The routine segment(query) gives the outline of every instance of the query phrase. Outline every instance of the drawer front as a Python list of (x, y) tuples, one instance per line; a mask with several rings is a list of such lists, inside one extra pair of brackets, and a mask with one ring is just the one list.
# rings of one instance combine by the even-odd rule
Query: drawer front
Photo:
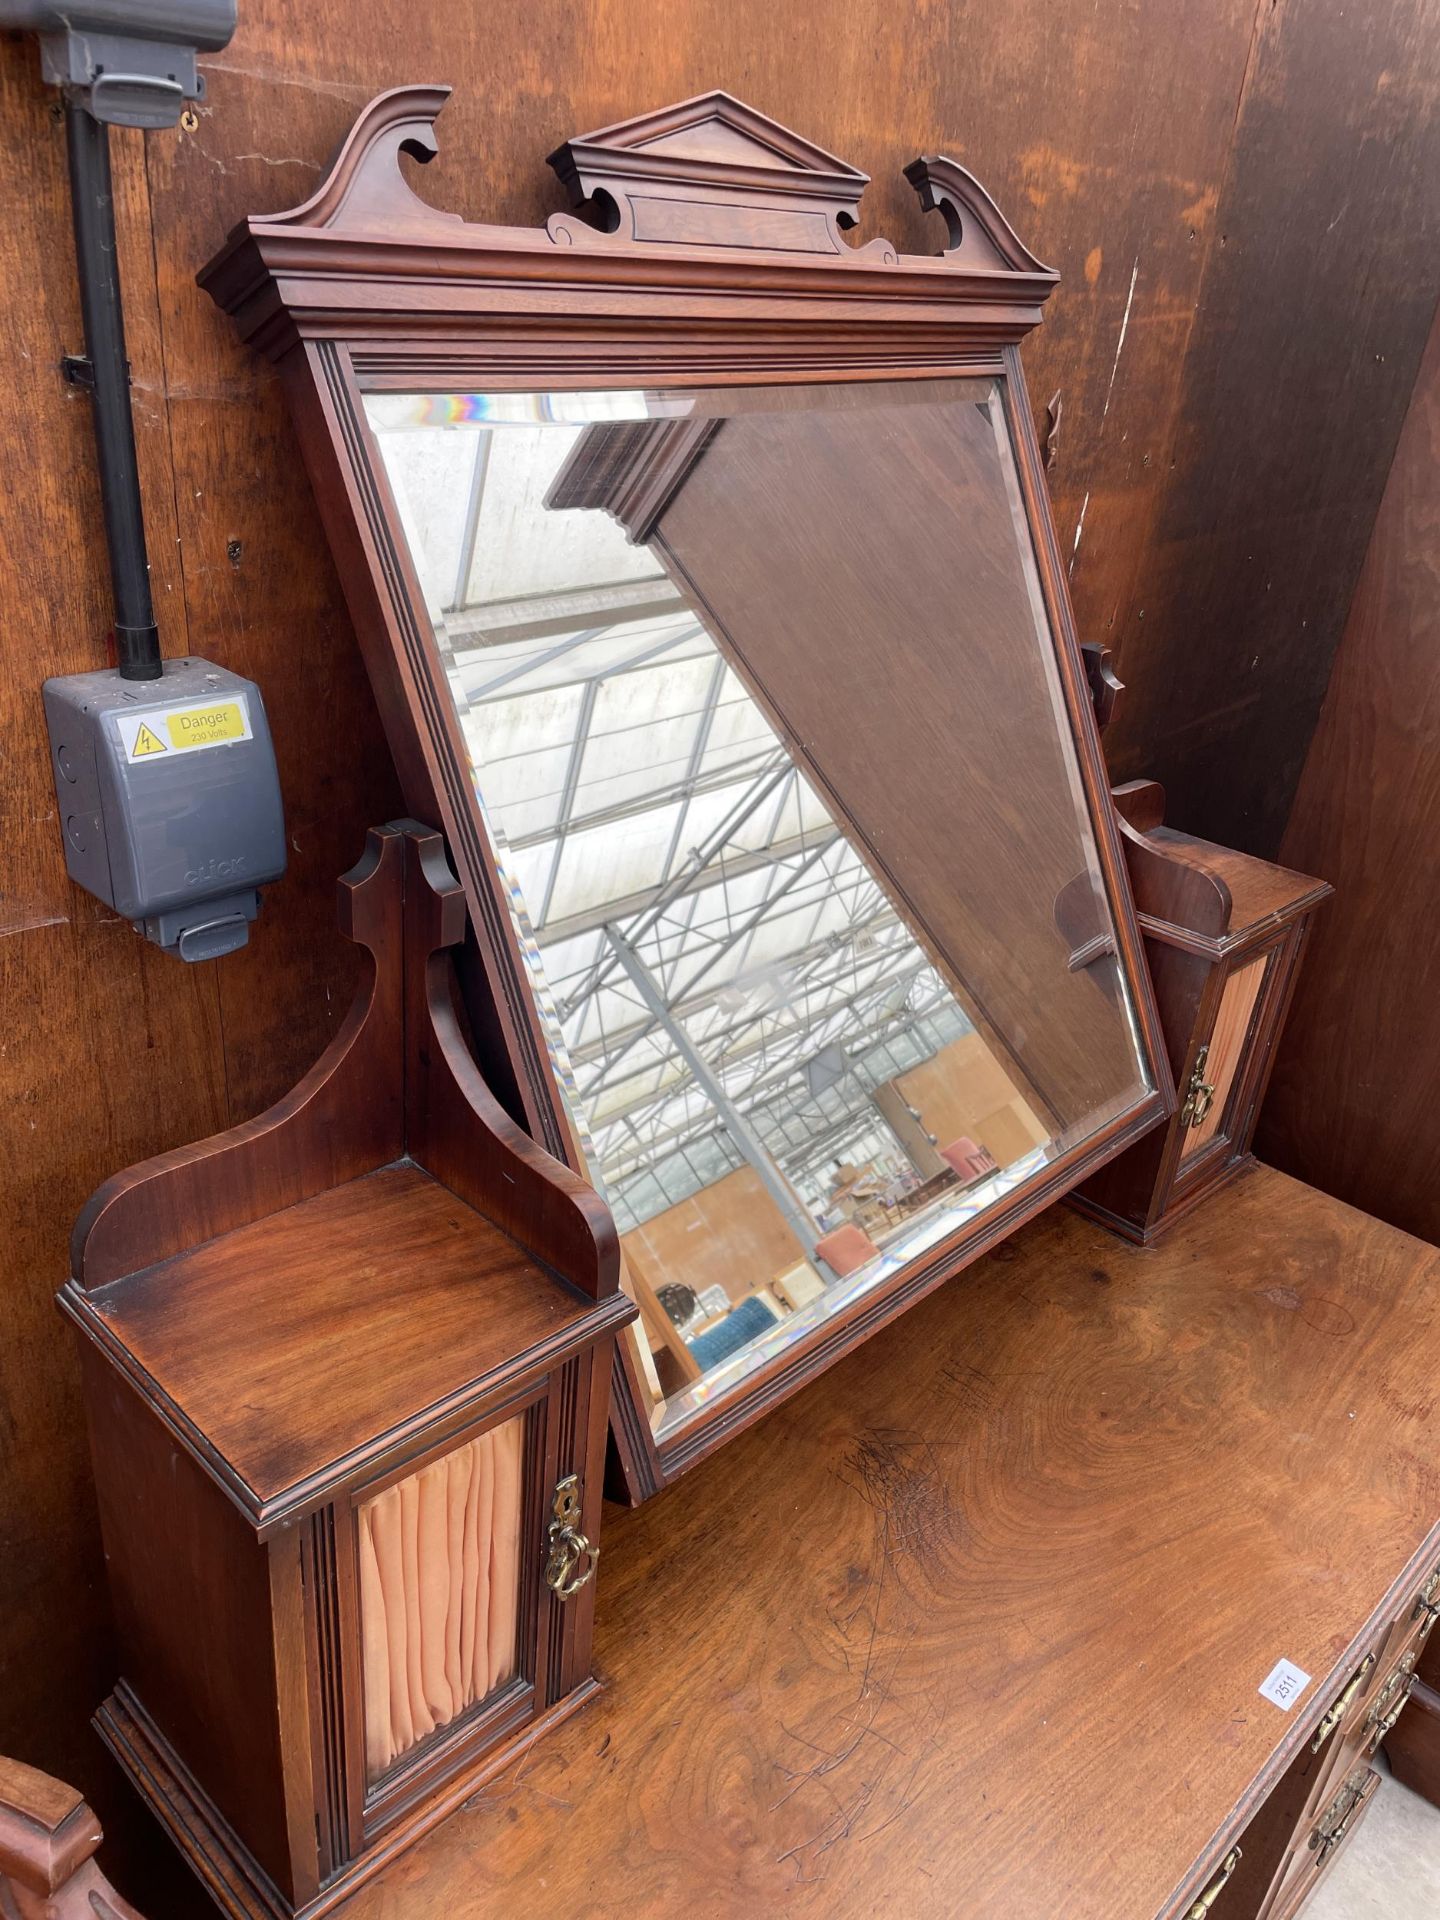
[(1364, 1722), (1357, 1737), (1359, 1756), (1367, 1759), (1374, 1755), (1403, 1714), (1416, 1684), (1416, 1651), (1412, 1649), (1402, 1654), (1394, 1663), (1383, 1682), (1371, 1695)]
[(1256, 1920), (1275, 1911), (1275, 1903), (1292, 1882), (1300, 1864), (1296, 1858), (1340, 1777), (1355, 1764), (1358, 1731), (1363, 1728), (1380, 1670), (1380, 1648), (1378, 1642), (1333, 1689), (1325, 1711), (1240, 1838), (1241, 1854), (1222, 1899), (1217, 1895), (1214, 1904), (1218, 1920)]
[(1440, 1567), (1433, 1567), (1388, 1625), (1380, 1629), (1369, 1649), (1333, 1691), (1316, 1725), (1240, 1838), (1240, 1855), (1222, 1893), (1216, 1890), (1212, 1903), (1219, 1920), (1290, 1920), (1362, 1816), (1374, 1789), (1370, 1760), (1404, 1714), (1416, 1682), (1417, 1667), (1440, 1614)]

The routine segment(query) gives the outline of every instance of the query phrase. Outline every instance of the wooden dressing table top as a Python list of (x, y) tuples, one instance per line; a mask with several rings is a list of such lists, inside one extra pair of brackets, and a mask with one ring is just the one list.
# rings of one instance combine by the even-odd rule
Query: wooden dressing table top
[[(1045, 1215), (647, 1506), (607, 1525), (595, 1648), (603, 1698), (541, 1742), (343, 1908), (348, 1920), (454, 1920), (483, 1914), (942, 1917), (949, 1920), (1153, 1920), (1193, 1896), (1301, 1739), (1305, 1714), (1345, 1672), (1347, 1652), (1435, 1547), (1440, 1495), (1432, 1413), (1440, 1386), (1440, 1253), (1270, 1170), (1255, 1167), (1151, 1249), (1127, 1244), (1064, 1209)], [(1296, 1710), (1286, 1715), (1257, 1691), (1282, 1656), (1313, 1676)]]

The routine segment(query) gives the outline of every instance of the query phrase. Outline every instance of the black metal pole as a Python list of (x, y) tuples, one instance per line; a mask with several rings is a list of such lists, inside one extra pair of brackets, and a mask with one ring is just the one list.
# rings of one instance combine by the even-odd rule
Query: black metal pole
[(131, 407), (115, 234), (108, 129), (81, 106), (67, 102), (66, 117), (72, 208), (86, 350), (90, 368), (94, 426), (114, 599), (114, 627), (119, 674), (127, 680), (156, 680), (163, 674), (158, 635), (154, 619)]

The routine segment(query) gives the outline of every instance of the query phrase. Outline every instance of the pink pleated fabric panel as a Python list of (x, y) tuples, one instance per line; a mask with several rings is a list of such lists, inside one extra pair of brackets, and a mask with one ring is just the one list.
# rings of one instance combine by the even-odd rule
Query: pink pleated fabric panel
[(516, 1667), (523, 1418), (516, 1417), (398, 1483), (365, 1504), (359, 1511), (359, 1559), (367, 1778), (374, 1779), (400, 1757), (512, 1678)]

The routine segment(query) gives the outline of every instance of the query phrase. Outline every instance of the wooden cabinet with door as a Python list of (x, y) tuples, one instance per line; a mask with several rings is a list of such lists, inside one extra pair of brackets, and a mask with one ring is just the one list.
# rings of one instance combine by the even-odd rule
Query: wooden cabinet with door
[(340, 884), (342, 926), (365, 952), (370, 972), (334, 1045), (290, 1096), (257, 1120), (119, 1175), (94, 1195), (75, 1233), (74, 1274), (60, 1302), (80, 1333), (92, 1451), (121, 1656), (120, 1681), (96, 1717), (102, 1737), (225, 1913), (247, 1920), (325, 1913), (393, 1853), (461, 1802), (522, 1743), (587, 1699), (609, 1378), (616, 1335), (635, 1311), (620, 1291), (614, 1230), (593, 1194), (515, 1129), (478, 1079), (454, 1000), (450, 951), (464, 933), (460, 897), (436, 833), (407, 821), (372, 833), (365, 860)]

